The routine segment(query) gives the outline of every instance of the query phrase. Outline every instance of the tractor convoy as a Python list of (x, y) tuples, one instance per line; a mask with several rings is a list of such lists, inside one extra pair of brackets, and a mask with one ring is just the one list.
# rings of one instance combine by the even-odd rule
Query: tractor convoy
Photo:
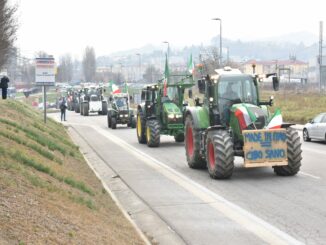
[[(274, 90), (278, 91), (279, 81), (276, 73), (259, 76), (255, 74), (243, 74), (237, 69), (226, 67), (222, 69), (217, 69), (214, 74), (204, 76), (195, 83), (192, 75), (171, 75), (153, 84), (146, 85), (141, 91), (141, 102), (136, 107), (136, 116), (130, 104), (130, 97), (128, 93), (112, 93), (105, 102), (103, 95), (104, 89), (91, 87), (68, 92), (69, 100), (68, 109), (86, 116), (93, 112), (107, 116), (107, 128), (116, 129), (118, 124), (125, 124), (129, 127), (136, 128), (137, 139), (140, 144), (145, 144), (149, 147), (158, 147), (160, 143), (160, 135), (166, 135), (173, 136), (176, 142), (185, 142), (185, 150), (188, 167), (196, 169), (207, 168), (210, 176), (215, 179), (227, 179), (233, 175), (235, 157), (243, 157), (245, 168), (256, 167), (272, 167), (277, 175), (286, 176), (292, 176), (299, 172), (302, 158), (300, 138), (298, 132), (293, 129), (289, 123), (284, 123), (278, 108), (272, 114), (269, 109), (273, 104), (273, 96), (267, 101), (260, 100), (259, 85), (265, 78), (271, 78)], [(187, 99), (193, 100), (194, 104), (190, 106), (185, 98), (186, 90), (188, 94)], [(198, 90), (197, 96), (193, 98), (193, 90)]]

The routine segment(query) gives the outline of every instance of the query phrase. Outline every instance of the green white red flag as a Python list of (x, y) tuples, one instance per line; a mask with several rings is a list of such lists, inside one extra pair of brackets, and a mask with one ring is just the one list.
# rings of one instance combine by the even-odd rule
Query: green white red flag
[(166, 54), (165, 70), (164, 73), (163, 91), (163, 96), (167, 96), (167, 90), (168, 80), (169, 74), (168, 59)]
[(112, 94), (122, 93), (121, 92), (121, 91), (119, 87), (112, 81), (110, 83), (110, 87)]
[(269, 122), (266, 128), (269, 129), (274, 129), (281, 128), (283, 121), (283, 120), (280, 109), (277, 109)]
[(237, 106), (236, 107), (234, 114), (237, 117), (239, 124), (241, 130), (246, 129), (246, 128), (257, 120), (256, 116), (251, 111), (246, 104), (242, 104)]
[(192, 57), (192, 55), (191, 53), (188, 63), (188, 71), (192, 74), (194, 74), (195, 69)]

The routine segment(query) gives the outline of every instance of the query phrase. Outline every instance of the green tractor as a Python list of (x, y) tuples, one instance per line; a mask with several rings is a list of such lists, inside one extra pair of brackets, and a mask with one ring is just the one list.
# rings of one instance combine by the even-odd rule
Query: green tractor
[[(218, 73), (198, 80), (199, 93), (204, 95), (202, 102), (196, 97), (194, 107), (187, 107), (185, 114), (185, 146), (187, 161), (190, 168), (207, 168), (210, 176), (215, 179), (223, 179), (230, 178), (234, 169), (234, 156), (244, 157), (244, 167), (273, 167), (275, 174), (283, 176), (291, 176), (297, 174), (300, 169), (302, 159), (300, 138), (298, 134), (289, 123), (283, 123), (278, 109), (272, 116), (267, 108), (273, 104), (273, 97), (268, 101), (260, 101), (258, 83), (263, 79), (259, 76), (242, 74), (239, 70), (227, 67), (223, 69), (214, 70)], [(275, 73), (265, 75), (265, 77), (272, 77), (274, 90), (278, 91), (279, 81)]]
[(155, 84), (146, 86), (142, 89), (141, 98), (141, 103), (137, 108), (137, 132), (138, 142), (143, 144), (147, 143), (148, 147), (158, 147), (160, 144), (160, 134), (174, 136), (176, 142), (184, 142), (184, 113), (186, 104), (184, 102), (184, 94), (186, 88), (190, 88), (195, 85), (191, 75), (171, 75), (168, 79), (178, 79), (182, 76), (182, 79), (175, 82), (171, 82), (164, 87), (162, 80)]
[(119, 124), (127, 124), (128, 127), (135, 128), (136, 126), (136, 122), (133, 109), (130, 106), (130, 97), (128, 93), (119, 93), (115, 94), (112, 94), (109, 98), (108, 103), (109, 107), (107, 115), (108, 128), (115, 129), (116, 129), (118, 123)]

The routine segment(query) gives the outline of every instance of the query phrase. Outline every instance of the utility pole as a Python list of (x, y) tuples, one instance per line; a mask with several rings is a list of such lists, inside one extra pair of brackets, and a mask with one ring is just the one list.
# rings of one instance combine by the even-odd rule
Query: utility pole
[(323, 21), (320, 21), (319, 25), (320, 29), (319, 36), (319, 59), (318, 57), (319, 65), (319, 92), (321, 92), (322, 86), (323, 77), (322, 77), (323, 55)]

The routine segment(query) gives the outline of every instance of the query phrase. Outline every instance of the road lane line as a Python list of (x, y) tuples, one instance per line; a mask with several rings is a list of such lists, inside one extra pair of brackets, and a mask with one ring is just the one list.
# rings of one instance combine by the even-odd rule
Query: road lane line
[(180, 186), (181, 186), (215, 209), (222, 213), (230, 219), (241, 225), (246, 229), (269, 244), (303, 244), (298, 240), (269, 223), (249, 212), (237, 205), (227, 200), (221, 196), (211, 191), (205, 187), (197, 183), (186, 176), (167, 166), (163, 163), (134, 147), (103, 128), (96, 126), (90, 126), (95, 130), (133, 155), (140, 160)]
[(303, 146), (302, 149), (303, 151), (307, 150), (305, 151), (310, 151), (310, 152), (319, 154), (326, 155), (326, 152), (321, 150), (313, 149), (309, 147)]
[(321, 177), (316, 176), (302, 171), (301, 170), (298, 174), (310, 177), (316, 179), (321, 179)]

